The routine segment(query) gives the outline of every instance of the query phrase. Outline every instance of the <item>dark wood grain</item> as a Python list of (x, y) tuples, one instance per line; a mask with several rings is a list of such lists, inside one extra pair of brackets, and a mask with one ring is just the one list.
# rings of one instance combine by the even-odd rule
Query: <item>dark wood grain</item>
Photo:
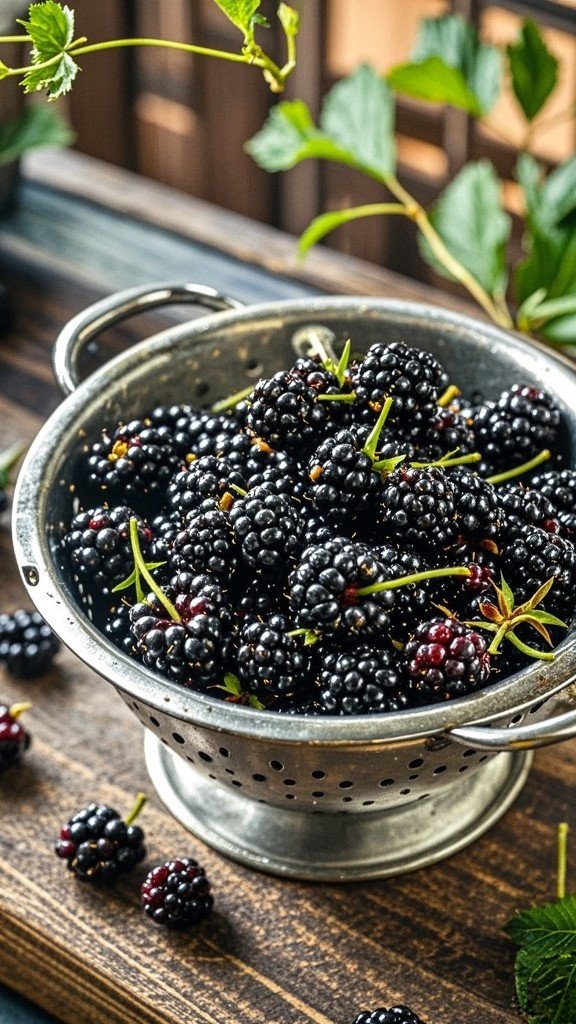
[[(515, 908), (553, 895), (555, 825), (560, 820), (574, 821), (573, 794), (576, 783), (576, 746), (572, 742), (538, 753), (528, 783), (512, 811), (475, 845), (437, 866), (395, 879), (352, 885), (314, 885), (271, 878), (230, 862), (189, 834), (163, 810), (147, 779), (142, 750), (142, 728), (109, 686), (68, 652), (62, 652), (49, 675), (31, 684), (0, 674), (0, 700), (34, 702), (25, 719), (35, 739), (21, 767), (0, 776), (0, 980), (69, 1024), (302, 1024), (350, 1024), (358, 1010), (406, 1001), (430, 1024), (520, 1024), (513, 997), (513, 951), (501, 928)], [(7, 224), (0, 247), (0, 273), (7, 281), (14, 307), (13, 325), (0, 342), (0, 449), (18, 439), (30, 440), (59, 399), (49, 364), (54, 335), (70, 316), (102, 293), (102, 286), (70, 250), (58, 253), (60, 238), (28, 230), (22, 213)], [(139, 789), (150, 795), (141, 820), (147, 832), (149, 853), (143, 868), (108, 892), (77, 883), (52, 852), (60, 823), (91, 799), (109, 802), (126, 813)], [(195, 856), (204, 864), (213, 886), (216, 912), (193, 935), (169, 934), (152, 925), (139, 909), (138, 885), (149, 866), (177, 853)], [(0, 520), (1, 610), (30, 605), (14, 565), (7, 513)], [(340, 256), (325, 273), (346, 292), (349, 278)], [(41, 190), (35, 194), (40, 224), (50, 222), (51, 196)], [(141, 227), (124, 220), (123, 229), (126, 259)], [(80, 228), (83, 217), (76, 200), (68, 200), (70, 219)], [(127, 343), (137, 331), (127, 327), (113, 332), (113, 342)], [(221, 276), (230, 275), (234, 260), (221, 256)], [(168, 193), (169, 220), (176, 215), (177, 198)], [(255, 278), (242, 278), (247, 290), (257, 299)], [(412, 285), (402, 281), (402, 294), (412, 294)], [(149, 232), (149, 247), (154, 252), (154, 231)], [(106, 199), (102, 180), (97, 201)], [(353, 262), (352, 275), (363, 269)]]

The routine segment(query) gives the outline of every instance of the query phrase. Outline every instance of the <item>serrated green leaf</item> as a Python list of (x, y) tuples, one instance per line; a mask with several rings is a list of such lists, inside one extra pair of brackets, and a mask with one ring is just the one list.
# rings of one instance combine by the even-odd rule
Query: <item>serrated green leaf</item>
[(261, 0), (214, 0), (218, 6), (234, 25), (242, 32), (247, 43), (252, 42), (254, 34), (254, 28), (256, 24), (268, 27), (268, 21), (257, 11), (261, 5)]
[(418, 63), (410, 62), (395, 66), (387, 75), (388, 84), (397, 92), (426, 101), (450, 105), (478, 117), (482, 115), (482, 108), (477, 97), (468, 86), (461, 71), (449, 65), (439, 56), (431, 56)]
[(262, 129), (247, 143), (245, 148), (258, 165), (269, 171), (277, 171), (289, 169), (304, 160), (313, 157), (321, 157), (338, 160), (338, 151), (316, 128), (307, 106), (302, 100), (283, 101), (273, 107)]
[[(501, 196), (501, 184), (490, 162), (483, 160), (465, 166), (447, 187), (429, 214), (430, 220), (452, 254), (476, 279), (491, 294), (504, 293), (506, 284), (506, 246), (510, 235), (511, 223), (503, 208)], [(424, 240), (420, 239), (421, 250), (424, 257), (442, 276), (448, 277), (446, 270)]]
[(25, 93), (47, 90), (47, 96), (50, 101), (55, 100), (69, 91), (80, 68), (69, 54), (63, 53), (60, 58), (48, 67), (40, 68), (33, 68), (24, 75), (22, 82)]
[(553, 953), (576, 952), (576, 895), (570, 895), (563, 899), (517, 912), (506, 924), (505, 931), (514, 943), (520, 948), (530, 947), (533, 953), (547, 956)]
[(569, 953), (542, 959), (531, 955), (530, 949), (518, 952), (515, 969), (516, 989), (520, 1006), (528, 1015), (530, 1024), (565, 1024), (576, 1020), (576, 965), (574, 955)]
[(285, 34), (289, 38), (295, 38), (299, 30), (300, 18), (298, 12), (282, 1), (278, 8), (277, 14)]
[(548, 49), (537, 24), (530, 18), (522, 23), (519, 39), (507, 47), (508, 59), (513, 91), (527, 119), (531, 122), (540, 111), (556, 86), (558, 77), (558, 61)]
[(51, 0), (45, 0), (45, 2), (31, 5), (28, 12), (29, 17), (28, 21), (19, 19), (19, 23), (25, 28), (33, 43), (33, 62), (37, 63), (50, 59), (63, 51), (73, 41), (74, 29), (74, 12), (69, 8)]
[(413, 63), (421, 63), (432, 57), (440, 58), (444, 64), (459, 71), (466, 86), (476, 98), (478, 110), (483, 113), (490, 112), (499, 95), (501, 74), (501, 57), (496, 47), (481, 42), (474, 26), (458, 15), (447, 15), (432, 19), (424, 19), (421, 24), (418, 38), (411, 58)]
[(0, 125), (0, 165), (11, 162), (32, 149), (50, 146), (65, 146), (71, 143), (74, 136), (69, 126), (53, 109), (44, 105), (36, 104), (25, 108), (16, 119)]

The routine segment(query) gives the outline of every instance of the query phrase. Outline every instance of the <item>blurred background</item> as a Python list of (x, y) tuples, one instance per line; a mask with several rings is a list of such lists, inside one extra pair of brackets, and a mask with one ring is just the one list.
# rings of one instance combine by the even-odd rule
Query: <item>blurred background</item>
[[(220, 206), (298, 234), (317, 212), (382, 199), (382, 188), (348, 169), (312, 161), (281, 175), (270, 175), (259, 169), (243, 150), (244, 143), (261, 127), (275, 98), (266, 90), (259, 72), (250, 73), (245, 67), (171, 51), (136, 48), (86, 56), (71, 95), (60, 103), (75, 131), (74, 149), (138, 172)], [(561, 83), (545, 110), (547, 125), (529, 148), (548, 166), (571, 155), (576, 150), (576, 0), (491, 3), (478, 0), (295, 0), (303, 21), (298, 43), (298, 66), (288, 83), (287, 98), (303, 98), (316, 116), (322, 97), (333, 82), (367, 60), (383, 71), (409, 57), (421, 19), (455, 11), (480, 27), (484, 40), (503, 45), (516, 38), (522, 18), (534, 17), (561, 64)], [(399, 102), (397, 122), (401, 180), (422, 203), (429, 204), (452, 176), (468, 159), (491, 158), (505, 182), (506, 203), (513, 214), (519, 203), (512, 173), (524, 132), (523, 121), (506, 91), (487, 121), (480, 127), (461, 112), (405, 99)], [(91, 41), (122, 36), (154, 36), (184, 40), (222, 49), (239, 49), (238, 32), (209, 0), (74, 0), (77, 30)], [(372, 218), (339, 229), (326, 239), (326, 244), (418, 278), (430, 278), (432, 272), (420, 262), (413, 236), (403, 218)], [(262, 8), (272, 27), (266, 34), (266, 48), (282, 60), (280, 32), (276, 30), (276, 0), (263, 0)]]

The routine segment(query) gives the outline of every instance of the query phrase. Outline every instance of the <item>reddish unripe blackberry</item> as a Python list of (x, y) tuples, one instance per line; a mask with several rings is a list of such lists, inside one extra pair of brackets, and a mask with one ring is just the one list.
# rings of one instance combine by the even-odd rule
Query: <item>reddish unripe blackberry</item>
[(545, 495), (538, 491), (520, 484), (508, 484), (504, 483), (497, 488), (497, 494), (504, 522), (504, 530), (508, 535), (522, 526), (531, 526), (540, 528), (549, 533), (557, 533), (560, 529), (560, 525), (556, 515), (556, 510), (551, 502)]
[(476, 410), (474, 424), (477, 448), (483, 455), (482, 469), (486, 472), (506, 469), (523, 463), (542, 450), (555, 447), (560, 419), (560, 412), (551, 397), (537, 386), (515, 384), (510, 389), (503, 392), (497, 401), (488, 401)]
[(213, 898), (210, 892), (210, 885), (203, 868), (192, 858), (179, 858), (167, 862), (154, 868), (148, 875), (141, 887), (141, 898), (144, 911), (153, 921), (173, 929), (181, 929), (197, 924), (210, 913), (213, 905)]
[(378, 343), (371, 346), (364, 360), (351, 369), (352, 385), (357, 397), (358, 410), (369, 416), (380, 411), (387, 397), (392, 397), (394, 401), (389, 418), (390, 423), (401, 422), (407, 424), (411, 430), (430, 420), (436, 410), (438, 397), (446, 379), (444, 369), (432, 354), (411, 347), (401, 342), (394, 342), (388, 345)]
[(446, 545), (454, 537), (456, 526), (455, 519), (456, 515), (454, 493), (449, 474), (437, 467), (417, 468), (400, 466), (383, 481), (379, 499), (378, 524), (385, 534), (409, 545), (427, 548), (431, 545), (437, 548)]
[(229, 517), (242, 561), (251, 568), (267, 573), (275, 573), (281, 568), (285, 569), (288, 562), (297, 550), (301, 526), (300, 521), (300, 508), (297, 503), (278, 493), (267, 483), (251, 489), (245, 497), (237, 498), (231, 508)]
[(288, 371), (280, 371), (271, 378), (259, 380), (250, 397), (250, 408), (247, 419), (248, 428), (251, 433), (261, 438), (274, 448), (285, 450), (300, 450), (310, 447), (324, 431), (329, 421), (329, 410), (325, 407), (331, 403), (317, 401), (317, 392), (300, 377)]
[(378, 473), (373, 470), (373, 460), (362, 451), (365, 441), (352, 429), (343, 429), (323, 440), (311, 457), (308, 464), (308, 474), (310, 481), (309, 493), (311, 502), (325, 521), (340, 526), (346, 523), (351, 529), (359, 518), (370, 517), (375, 511), (381, 481)]
[(388, 630), (395, 599), (393, 590), (385, 590), (369, 595), (359, 593), (360, 589), (383, 580), (383, 569), (372, 551), (364, 544), (352, 542), (343, 537), (335, 537), (322, 545), (313, 545), (303, 551), (298, 564), (289, 579), (290, 603), (297, 626), (330, 634), (334, 633), (344, 636), (364, 636), (383, 633)]
[(111, 501), (120, 499), (142, 505), (142, 499), (153, 500), (162, 496), (169, 481), (182, 459), (174, 448), (172, 432), (169, 426), (153, 427), (150, 420), (136, 420), (118, 426), (113, 432), (103, 431), (102, 439), (86, 449), (86, 465), (89, 481)]
[(456, 531), (460, 536), (480, 541), (487, 538), (493, 538), (498, 534), (503, 517), (498, 490), (491, 484), (477, 473), (464, 466), (449, 469), (449, 480), (453, 491), (456, 520), (455, 525)]
[(168, 559), (170, 568), (174, 571), (186, 571), (198, 574), (207, 573), (215, 577), (229, 577), (235, 566), (237, 559), (236, 542), (228, 514), (218, 507), (214, 500), (208, 499), (197, 509), (189, 513), (186, 517), (184, 526), (176, 533)]
[(284, 616), (276, 614), (264, 620), (247, 620), (240, 632), (237, 656), (237, 674), (247, 691), (278, 696), (295, 692), (302, 688), (313, 672), (314, 646), (305, 646), (302, 637), (289, 635), (290, 625)]
[(169, 508), (178, 512), (183, 516), (199, 508), (205, 500), (211, 499), (218, 503), (223, 495), (234, 485), (245, 489), (245, 482), (242, 474), (225, 459), (210, 455), (206, 455), (192, 461), (187, 468), (175, 474), (168, 485), (166, 495)]
[(561, 470), (550, 470), (534, 477), (531, 482), (530, 487), (544, 496), (554, 507), (556, 517), (560, 524), (561, 532), (570, 537), (576, 536), (576, 469), (563, 469)]
[(140, 795), (133, 811), (126, 822), (122, 820), (118, 812), (109, 806), (93, 803), (77, 813), (62, 827), (59, 838), (55, 845), (55, 855), (67, 861), (67, 867), (80, 881), (113, 883), (119, 875), (130, 872), (146, 855), (143, 829), (132, 823), (146, 799)]
[(511, 536), (503, 555), (502, 571), (506, 580), (514, 592), (517, 604), (526, 601), (550, 578), (555, 579), (543, 602), (544, 608), (558, 615), (563, 621), (568, 622), (574, 613), (576, 605), (576, 550), (572, 543), (558, 534), (550, 533), (536, 527), (524, 526)]
[(335, 715), (354, 715), (398, 711), (408, 706), (408, 699), (404, 691), (402, 674), (392, 649), (374, 648), (363, 643), (348, 649), (332, 649), (325, 652), (319, 677), (320, 694), (318, 701), (323, 712)]
[(130, 518), (136, 518), (138, 522), (138, 535), (141, 549), (146, 561), (151, 557), (153, 534), (146, 522), (127, 506), (120, 506), (115, 508), (99, 507), (87, 510), (76, 515), (63, 539), (62, 544), (71, 564), (73, 577), (83, 604), (99, 603), (99, 599), (107, 597), (115, 586), (131, 574), (133, 567), (133, 558), (130, 540)]
[(19, 761), (22, 755), (29, 747), (31, 743), (31, 737), (19, 720), (20, 714), (32, 706), (26, 703), (9, 706), (0, 703), (0, 774)]
[(421, 624), (405, 646), (402, 657), (408, 679), (407, 691), (413, 704), (426, 705), (464, 696), (484, 685), (490, 675), (490, 657), (484, 637), (475, 630), (456, 619), (438, 617)]
[(19, 609), (11, 614), (6, 613), (0, 614), (0, 664), (4, 664), (11, 674), (24, 678), (31, 678), (48, 670), (54, 657), (60, 649), (60, 642), (39, 612)]
[(397, 1005), (387, 1009), (378, 1009), (370, 1011), (363, 1011), (356, 1016), (352, 1024), (424, 1024), (416, 1014), (405, 1005)]

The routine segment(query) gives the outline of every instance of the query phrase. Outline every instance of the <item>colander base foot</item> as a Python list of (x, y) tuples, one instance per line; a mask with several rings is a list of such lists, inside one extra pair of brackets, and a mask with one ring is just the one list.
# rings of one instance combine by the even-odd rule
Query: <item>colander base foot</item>
[(223, 854), (250, 867), (276, 875), (313, 881), (353, 881), (397, 875), (432, 864), (462, 849), (486, 832), (510, 807), (526, 781), (532, 758), (531, 752), (498, 753), (472, 775), (440, 789), (425, 800), (369, 813), (315, 813), (284, 810), (252, 800), (204, 777), (147, 731), (145, 735), (145, 756), (150, 777), (164, 805), (187, 829)]

